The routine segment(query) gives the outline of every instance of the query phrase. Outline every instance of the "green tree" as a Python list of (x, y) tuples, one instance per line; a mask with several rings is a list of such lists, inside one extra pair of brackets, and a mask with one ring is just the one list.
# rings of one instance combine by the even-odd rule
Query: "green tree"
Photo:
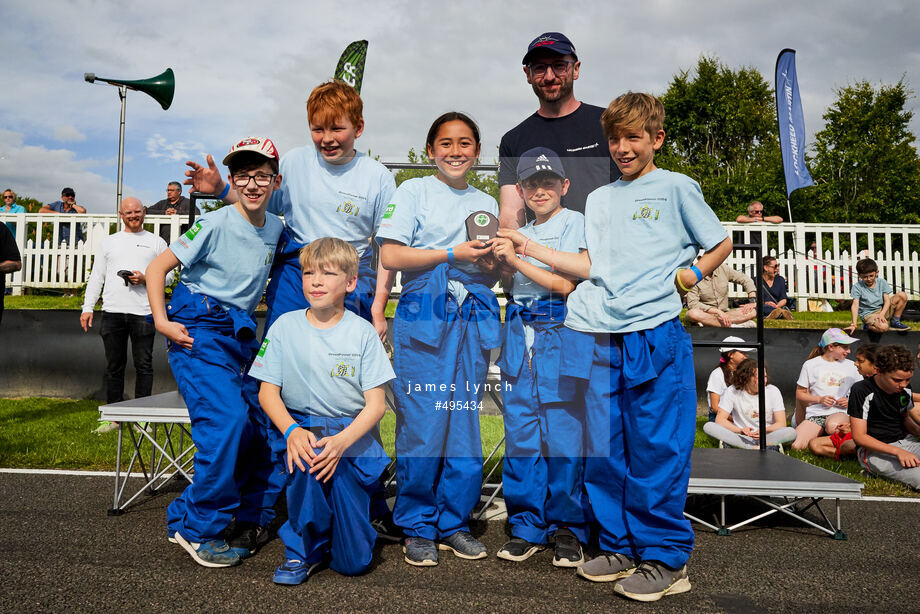
[(667, 91), (661, 98), (665, 111), (666, 141), (655, 164), (664, 168), (687, 174), (700, 183), (707, 201), (722, 220), (733, 220), (754, 199), (762, 201), (769, 211), (782, 211), (785, 207), (782, 178), (781, 158), (778, 148), (774, 91), (757, 69), (746, 67), (734, 70), (720, 63), (717, 58), (702, 56), (694, 69), (682, 71), (673, 78)]
[(816, 197), (811, 200), (814, 208), (812, 221), (847, 223), (920, 223), (920, 165), (914, 145), (915, 137), (908, 128), (913, 113), (904, 108), (913, 94), (902, 80), (893, 85), (880, 85), (876, 90), (866, 80), (837, 90), (837, 99), (824, 113), (825, 127), (815, 135), (813, 176), (817, 185)]
[[(394, 176), (397, 187), (407, 179), (433, 175), (437, 172), (433, 163), (426, 153), (423, 147), (418, 153), (414, 148), (410, 148), (407, 157), (409, 163), (431, 165), (428, 169), (398, 169)], [(472, 186), (490, 195), (498, 201), (499, 189), (496, 172), (487, 172), (469, 171), (467, 175), (467, 182)]]

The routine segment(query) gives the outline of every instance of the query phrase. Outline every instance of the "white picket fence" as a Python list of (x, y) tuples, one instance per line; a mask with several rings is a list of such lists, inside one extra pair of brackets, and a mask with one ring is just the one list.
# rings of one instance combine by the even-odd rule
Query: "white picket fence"
[[(846, 299), (856, 278), (854, 265), (858, 258), (870, 255), (878, 262), (881, 275), (897, 289), (905, 291), (911, 300), (920, 300), (920, 225), (750, 224), (725, 222), (725, 227), (736, 244), (749, 243), (752, 237), (767, 247), (766, 253), (777, 257), (781, 266), (780, 273), (787, 280), (790, 296), (795, 298)], [(116, 214), (0, 214), (0, 222), (13, 222), (16, 227), (14, 235), (22, 257), (22, 270), (8, 277), (7, 284), (18, 295), (25, 288), (47, 288), (74, 289), (85, 283), (90, 273), (93, 253), (103, 237), (117, 230), (118, 220)], [(147, 215), (146, 226), (157, 234), (162, 226), (169, 226), (173, 238), (178, 236), (181, 224), (188, 220), (183, 216)], [(729, 264), (749, 274), (753, 272), (754, 258), (752, 252), (736, 250), (728, 260)], [(60, 242), (60, 226), (70, 225), (70, 237), (76, 237), (76, 224), (83, 224), (86, 241), (77, 244)], [(46, 235), (50, 228), (52, 238), (37, 244), (26, 237)], [(810, 248), (812, 242), (829, 248), (816, 257)], [(739, 287), (733, 289), (732, 296), (740, 298), (744, 294)]]

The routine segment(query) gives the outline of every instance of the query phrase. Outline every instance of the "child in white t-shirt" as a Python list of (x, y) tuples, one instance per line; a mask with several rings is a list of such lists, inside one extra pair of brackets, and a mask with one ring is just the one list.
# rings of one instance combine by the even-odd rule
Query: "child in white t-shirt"
[(832, 435), (837, 429), (838, 425), (849, 422), (847, 411), (847, 396), (852, 385), (862, 379), (853, 362), (846, 359), (850, 352), (850, 344), (855, 343), (858, 339), (848, 336), (840, 328), (831, 328), (824, 332), (819, 343), (810, 354), (809, 358), (804, 364), (797, 382), (796, 399), (806, 404), (804, 420), (798, 422), (796, 428), (797, 436), (791, 447), (797, 450), (805, 449), (811, 440), (823, 434)]
[(734, 336), (728, 336), (722, 340), (725, 345), (719, 348), (720, 354), (719, 365), (710, 373), (706, 387), (707, 399), (709, 410), (709, 422), (715, 421), (721, 397), (729, 387), (729, 382), (732, 373), (739, 364), (747, 358), (746, 349), (734, 347), (730, 344), (744, 342), (741, 338)]
[[(732, 384), (721, 398), (715, 422), (707, 422), (703, 428), (708, 435), (733, 447), (755, 449), (759, 446), (759, 409), (757, 359), (744, 359), (732, 373)], [(796, 436), (796, 430), (786, 426), (785, 409), (780, 391), (776, 386), (767, 384), (765, 388), (766, 445), (776, 445), (794, 440)], [(766, 371), (763, 378), (768, 381)]]

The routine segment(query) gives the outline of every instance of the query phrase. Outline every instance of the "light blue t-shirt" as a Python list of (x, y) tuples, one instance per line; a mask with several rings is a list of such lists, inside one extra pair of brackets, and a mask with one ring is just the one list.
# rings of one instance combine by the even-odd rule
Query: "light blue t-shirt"
[[(576, 211), (564, 208), (542, 224), (535, 224), (535, 219), (518, 230), (532, 241), (560, 251), (577, 253), (586, 248), (584, 215)], [(528, 307), (533, 300), (550, 298), (551, 292), (522, 273), (515, 272), (511, 294), (516, 302)], [(549, 266), (529, 256), (524, 260), (546, 270), (551, 270)]]
[[(390, 239), (418, 249), (447, 249), (469, 240), (466, 227), (466, 219), (474, 212), (485, 211), (498, 216), (498, 205), (494, 198), (469, 185), (465, 190), (454, 189), (433, 176), (408, 179), (398, 187), (391, 203), (383, 215), (377, 235), (377, 240)], [(462, 303), (466, 296), (466, 291), (459, 282), (451, 280), (448, 287), (458, 302)], [(480, 271), (475, 264), (457, 262), (455, 266), (469, 273)]]
[(277, 216), (267, 213), (264, 225), (260, 228), (253, 226), (234, 206), (230, 205), (202, 215), (189, 230), (171, 243), (170, 249), (182, 264), (181, 281), (194, 292), (205, 294), (215, 299), (224, 307), (235, 307), (252, 314), (262, 297), (270, 271), (278, 239), (283, 228), (283, 223)]
[(369, 247), (368, 239), (375, 234), (383, 214), (395, 191), (394, 177), (381, 163), (357, 151), (352, 160), (342, 166), (326, 163), (313, 145), (293, 149), (281, 158), (280, 171), (283, 177), (281, 188), (272, 195), (267, 211), (281, 215), (297, 243), (306, 244), (323, 237), (334, 237), (350, 242), (362, 257)]
[(870, 289), (861, 279), (851, 286), (851, 298), (859, 300), (858, 311), (858, 316), (863, 317), (881, 309), (884, 303), (884, 294), (888, 294), (892, 293), (892, 289), (890, 285), (884, 278), (877, 276), (874, 286)]
[(621, 333), (651, 329), (679, 315), (682, 305), (674, 283), (677, 268), (689, 267), (701, 248), (708, 251), (728, 237), (726, 231), (704, 199), (698, 183), (687, 176), (660, 168), (632, 181), (619, 180), (597, 189), (587, 197), (585, 218), (586, 240), (591, 260), (590, 279), (580, 284), (568, 298), (566, 326), (579, 331)]
[(357, 415), (365, 406), (364, 392), (394, 379), (395, 375), (382, 343), (372, 325), (352, 312), (346, 310), (341, 320), (331, 329), (319, 329), (310, 324), (305, 309), (284, 313), (270, 328), (249, 372), (252, 377), (281, 387), (281, 397), (289, 410), (312, 415), (337, 418)]

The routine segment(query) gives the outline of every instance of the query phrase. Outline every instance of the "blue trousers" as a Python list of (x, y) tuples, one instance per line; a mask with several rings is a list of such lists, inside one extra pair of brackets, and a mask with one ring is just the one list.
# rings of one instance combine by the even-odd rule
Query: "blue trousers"
[(469, 530), (468, 519), (480, 496), (483, 464), (478, 408), (488, 366), (488, 351), (481, 349), (477, 327), (462, 316), (455, 300), (451, 296), (447, 301), (447, 312), (441, 323), (443, 331), (438, 348), (428, 346), (411, 337), (409, 332), (416, 323), (408, 320), (399, 308), (394, 323), (394, 369), (396, 374), (393, 389), (396, 406), (396, 451), (397, 497), (393, 512), (394, 522), (403, 528), (406, 535), (436, 539)]
[(622, 335), (596, 335), (586, 397), (588, 445), (585, 474), (585, 485), (593, 513), (599, 525), (599, 544), (602, 550), (618, 552), (638, 560), (656, 560), (674, 568), (685, 565), (693, 548), (694, 535), (689, 522), (683, 516), (690, 473), (690, 460), (695, 434), (696, 398), (691, 339), (676, 319), (642, 333), (640, 341), (651, 357), (650, 366), (658, 375), (638, 385), (629, 385), (625, 372), (633, 359), (626, 350)]
[(238, 468), (241, 450), (246, 448), (253, 432), (252, 421), (255, 381), (243, 374), (248, 367), (251, 351), (248, 345), (240, 343), (226, 330), (186, 324), (194, 342), (190, 351), (175, 344), (169, 344), (168, 351), (169, 362), (180, 392), (186, 403), (190, 415), (192, 439), (196, 447), (193, 482), (167, 508), (167, 524), (169, 533), (179, 532), (189, 541), (202, 542), (219, 538), (241, 505), (240, 491), (251, 477), (246, 464)]
[[(370, 503), (372, 491), (376, 488), (389, 460), (379, 443), (374, 429), (350, 447), (340, 461), (331, 479), (325, 483), (317, 481), (314, 476), (295, 467), (287, 488), (288, 521), (278, 530), (284, 544), (286, 559), (295, 559), (311, 563), (320, 562), (328, 553), (331, 568), (345, 575), (357, 575), (367, 570), (372, 561), (376, 532), (370, 523)], [(354, 418), (322, 418), (292, 413), (302, 427), (311, 429), (317, 438), (334, 435), (349, 425)]]
[[(525, 364), (516, 378), (503, 373), (502, 400), (504, 405), (505, 453), (503, 464), (503, 489), (512, 535), (533, 543), (547, 543), (549, 536), (557, 529), (567, 527), (583, 542), (588, 541), (588, 531), (583, 471), (584, 409), (580, 402), (540, 404), (534, 370)], [(539, 359), (534, 357), (534, 368), (539, 369)]]

